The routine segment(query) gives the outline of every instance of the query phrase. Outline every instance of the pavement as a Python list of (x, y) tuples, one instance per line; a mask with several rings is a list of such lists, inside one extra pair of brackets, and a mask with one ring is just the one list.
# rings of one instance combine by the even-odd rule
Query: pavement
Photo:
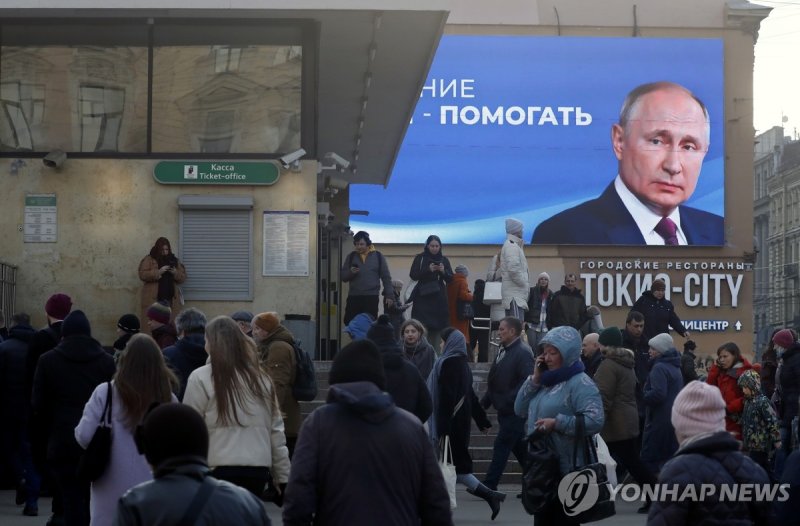
[[(457, 496), (458, 506), (453, 512), (455, 525), (462, 526), (479, 525), (530, 526), (534, 521), (524, 510), (520, 500), (514, 497), (520, 490), (519, 485), (501, 485), (500, 490), (507, 492), (507, 497), (496, 520), (492, 523), (490, 509), (484, 501), (468, 494), (459, 487)], [(25, 517), (21, 515), (22, 507), (14, 505), (14, 491), (0, 491), (0, 526), (43, 526), (49, 515), (50, 499), (41, 499), (39, 505), (40, 517)], [(646, 516), (635, 512), (640, 504), (624, 502), (616, 502), (617, 513), (614, 517), (591, 524), (622, 526), (646, 526)], [(267, 504), (266, 508), (273, 525), (278, 526), (282, 525), (281, 510), (272, 504)]]

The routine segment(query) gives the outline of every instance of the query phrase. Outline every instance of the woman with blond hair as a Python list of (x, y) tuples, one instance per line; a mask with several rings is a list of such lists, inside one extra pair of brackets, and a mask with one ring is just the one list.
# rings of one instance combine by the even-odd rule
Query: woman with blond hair
[(209, 363), (193, 371), (188, 380), (183, 402), (198, 411), (203, 417), (209, 430), (209, 447), (208, 462), (214, 476), (246, 488), (258, 497), (262, 495), (271, 472), (273, 480), (282, 488), (288, 481), (290, 464), (284, 431), (284, 426), (272, 382), (267, 374), (260, 368), (257, 350), (254, 341), (242, 333), (235, 321), (226, 316), (217, 316), (206, 325), (205, 349), (210, 358)]
[(178, 386), (177, 378), (166, 364), (160, 349), (151, 336), (137, 333), (128, 342), (118, 362), (118, 368), (111, 382), (99, 384), (85, 406), (82, 417), (75, 430), (75, 439), (84, 450), (88, 446), (103, 415), (107, 400), (110, 394), (112, 439), (111, 456), (105, 472), (91, 484), (90, 514), (92, 526), (112, 525), (118, 499), (129, 489), (138, 484), (152, 479), (152, 473), (144, 456), (137, 451), (133, 437), (135, 429), (142, 421), (151, 405), (178, 401), (173, 392)]

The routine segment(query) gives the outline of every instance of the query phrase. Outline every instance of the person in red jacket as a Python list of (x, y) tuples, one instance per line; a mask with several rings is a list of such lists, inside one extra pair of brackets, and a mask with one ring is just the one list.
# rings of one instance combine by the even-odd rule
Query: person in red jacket
[(726, 430), (734, 434), (737, 440), (742, 440), (740, 419), (744, 405), (744, 395), (738, 384), (738, 378), (745, 371), (753, 368), (749, 361), (741, 355), (741, 351), (734, 342), (726, 342), (717, 349), (717, 360), (708, 372), (707, 383), (718, 387), (726, 404)]

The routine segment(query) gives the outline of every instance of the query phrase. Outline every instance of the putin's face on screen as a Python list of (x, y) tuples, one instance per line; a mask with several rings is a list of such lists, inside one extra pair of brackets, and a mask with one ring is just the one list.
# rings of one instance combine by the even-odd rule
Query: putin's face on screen
[(692, 196), (696, 186), (703, 161), (709, 146), (709, 124), (704, 110), (691, 94), (677, 87), (669, 87), (656, 90), (641, 96), (632, 106), (628, 120), (624, 125), (616, 124), (612, 127), (612, 142), (614, 151), (619, 163), (619, 176), (626, 186), (639, 200), (656, 214), (666, 216)]

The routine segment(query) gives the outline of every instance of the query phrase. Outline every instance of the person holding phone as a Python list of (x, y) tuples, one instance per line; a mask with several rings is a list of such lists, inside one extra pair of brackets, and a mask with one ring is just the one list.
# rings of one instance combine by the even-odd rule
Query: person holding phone
[(448, 259), (442, 252), (442, 244), (440, 238), (435, 235), (429, 235), (422, 253), (417, 254), (412, 263), (410, 270), (411, 279), (418, 281), (410, 299), (413, 303), (411, 317), (420, 321), (426, 328), (428, 335), (428, 340), (438, 353), (441, 343), (441, 331), (449, 325), (449, 311), (446, 285), (452, 281), (454, 272)]
[[(535, 432), (546, 434), (548, 446), (559, 456), (560, 471), (562, 476), (572, 471), (575, 440), (583, 440), (583, 437), (576, 437), (576, 413), (583, 413), (585, 422), (585, 434), (591, 435), (599, 432), (603, 427), (605, 420), (601, 396), (596, 385), (584, 372), (584, 366), (580, 359), (581, 337), (576, 329), (566, 326), (551, 329), (540, 342), (544, 352), (536, 358), (534, 370), (518, 391), (514, 405), (515, 413), (522, 418), (527, 417), (526, 430), (528, 437)], [(576, 525), (577, 521), (565, 515), (561, 503), (557, 501), (543, 513), (534, 515), (534, 524)], [(584, 448), (578, 448), (577, 466), (585, 465)]]
[[(151, 305), (157, 302), (165, 303), (174, 313), (180, 301), (180, 290), (178, 285), (184, 282), (187, 276), (185, 267), (171, 250), (171, 245), (168, 239), (164, 237), (159, 237), (149, 252), (141, 261), (138, 268), (139, 279), (144, 282), (141, 294), (141, 320), (147, 319), (146, 312)], [(142, 328), (142, 332), (150, 333), (146, 326)]]
[(386, 305), (391, 307), (394, 303), (395, 298), (391, 275), (384, 257), (380, 252), (376, 250), (367, 232), (361, 230), (355, 234), (353, 239), (354, 249), (344, 260), (340, 273), (341, 281), (349, 283), (349, 291), (346, 303), (343, 324), (348, 325), (353, 318), (362, 313), (369, 314), (373, 320), (377, 319), (381, 287), (383, 283), (383, 294)]

